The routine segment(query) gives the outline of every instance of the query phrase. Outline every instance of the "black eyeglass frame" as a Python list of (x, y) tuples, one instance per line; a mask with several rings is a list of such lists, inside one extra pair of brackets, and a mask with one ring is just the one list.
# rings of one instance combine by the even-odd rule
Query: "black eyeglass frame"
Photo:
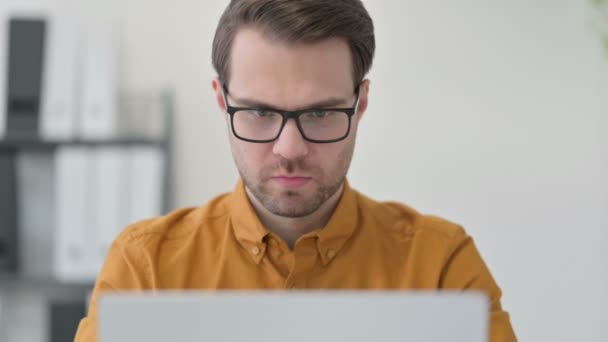
[[(353, 107), (347, 108), (312, 108), (294, 111), (289, 111), (268, 107), (234, 107), (229, 105), (227, 98), (229, 93), (226, 84), (222, 84), (224, 99), (226, 107), (226, 111), (230, 116), (231, 129), (234, 135), (239, 139), (247, 142), (256, 143), (271, 143), (279, 138), (287, 122), (290, 118), (294, 120), (299, 131), (304, 140), (313, 143), (317, 143), (321, 144), (338, 142), (347, 138), (350, 133), (351, 127), (352, 117), (355, 113), (357, 108), (360, 94), (360, 83), (354, 89), (356, 97)], [(234, 114), (238, 111), (243, 111), (245, 110), (252, 110), (271, 111), (281, 114), (282, 118), (281, 126), (276, 136), (272, 139), (260, 140), (250, 139), (239, 136), (235, 129), (234, 122)], [(348, 128), (345, 134), (339, 138), (328, 140), (318, 140), (308, 138), (302, 129), (299, 118), (303, 114), (316, 111), (328, 111), (341, 112), (346, 114), (348, 118)]]

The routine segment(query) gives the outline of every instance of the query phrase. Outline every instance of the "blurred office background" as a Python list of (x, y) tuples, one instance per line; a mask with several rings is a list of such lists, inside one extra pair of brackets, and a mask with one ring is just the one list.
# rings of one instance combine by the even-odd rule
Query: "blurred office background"
[[(608, 341), (608, 181), (608, 50), (602, 44), (602, 17), (595, 0), (581, 0), (403, 1), (365, 0), (376, 26), (377, 54), (371, 74), (370, 107), (360, 127), (358, 143), (349, 178), (354, 187), (374, 198), (403, 201), (423, 212), (438, 215), (462, 224), (471, 234), (504, 293), (503, 305), (511, 314), (513, 325), (521, 341)], [(61, 166), (71, 155), (93, 151), (111, 160), (106, 169), (122, 176), (119, 165), (136, 165), (133, 149), (149, 149), (143, 164), (163, 171), (147, 178), (158, 190), (140, 184), (139, 196), (157, 198), (146, 209), (121, 216), (111, 222), (130, 222), (152, 212), (202, 204), (219, 193), (233, 189), (237, 175), (230, 155), (225, 124), (212, 95), (211, 42), (217, 21), (228, 1), (60, 0), (2, 0), (0, 13), (9, 13), (8, 7), (32, 7), (25, 12), (69, 12), (84, 28), (100, 22), (102, 38), (110, 30), (113, 37), (87, 51), (106, 51), (93, 61), (115, 73), (116, 79), (82, 76), (98, 92), (100, 83), (113, 86), (120, 96), (114, 98), (106, 92), (103, 98), (120, 103), (118, 113), (134, 113), (129, 126), (111, 125), (107, 135), (71, 127), (72, 138), (59, 138), (60, 143), (31, 143), (43, 139), (28, 137), (25, 145), (6, 134), (3, 150), (18, 151), (20, 170), (38, 181), (36, 189), (53, 182), (53, 194), (37, 193), (52, 200), (61, 192)], [(33, 228), (44, 226), (44, 218), (33, 219), (29, 213), (39, 213), (34, 201), (14, 216), (32, 225), (24, 235), (29, 239), (19, 255), (27, 260), (26, 268), (0, 279), (0, 341), (56, 341), (73, 324), (99, 263), (99, 257), (81, 269), (47, 261), (58, 257), (57, 246), (49, 252), (46, 245), (61, 244), (57, 236), (71, 235), (55, 223), (39, 232)], [(160, 133), (153, 127), (142, 132), (136, 123), (152, 111), (157, 121), (166, 115), (174, 125)], [(110, 228), (98, 234), (103, 244), (121, 228)], [(6, 56), (9, 39), (0, 39), (0, 52)], [(88, 221), (103, 221), (103, 215), (91, 213)], [(79, 109), (87, 101), (76, 96)], [(58, 216), (55, 209), (46, 208), (48, 214)]]

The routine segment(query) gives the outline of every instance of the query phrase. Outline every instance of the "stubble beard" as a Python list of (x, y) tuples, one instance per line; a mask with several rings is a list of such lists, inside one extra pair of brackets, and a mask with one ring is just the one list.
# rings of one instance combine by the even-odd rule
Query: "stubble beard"
[[(251, 181), (250, 177), (240, 172), (245, 184), (251, 193), (260, 204), (267, 210), (275, 215), (283, 217), (296, 218), (308, 216), (317, 210), (340, 189), (346, 177), (346, 171), (326, 182), (320, 170), (314, 170), (312, 173), (309, 168), (296, 167), (297, 162), (287, 161), (282, 161), (279, 167), (269, 171), (262, 171), (258, 181)], [(278, 189), (270, 184), (272, 182), (270, 174), (276, 169), (283, 170), (288, 174), (295, 171), (303, 173), (314, 177), (309, 181), (313, 183), (307, 185), (315, 188), (312, 194), (308, 194), (308, 191), (301, 190)]]

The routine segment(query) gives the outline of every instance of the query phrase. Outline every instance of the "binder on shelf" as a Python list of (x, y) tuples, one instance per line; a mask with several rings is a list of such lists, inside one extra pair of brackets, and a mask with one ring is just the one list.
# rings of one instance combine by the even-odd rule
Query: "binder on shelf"
[(0, 337), (4, 337), (2, 336), (6, 334), (4, 333), (6, 330), (5, 323), (6, 319), (4, 316), (5, 307), (3, 305), (3, 296), (4, 295), (0, 294)]
[(38, 134), (42, 87), (43, 63), (45, 50), (46, 22), (45, 18), (11, 17), (9, 21), (8, 36), (8, 66), (6, 118), (5, 136), (19, 139), (24, 138), (36, 138)]
[(19, 194), (17, 204), (17, 215), (19, 233), (18, 246), (19, 273), (27, 279), (51, 279), (53, 275), (52, 271), (53, 249), (52, 242), (54, 238), (54, 217), (55, 207), (54, 202), (55, 198), (54, 179), (54, 159), (51, 153), (36, 151), (24, 151), (17, 154), (17, 190)]
[(84, 139), (94, 139), (94, 140), (115, 138), (119, 136), (121, 124), (117, 112), (117, 41), (115, 37), (115, 32), (111, 24), (103, 20), (92, 20), (86, 25), (83, 45), (82, 76), (82, 119), (80, 125), (80, 137)]
[(49, 327), (50, 329), (48, 336), (50, 337), (49, 342), (64, 342), (73, 340), (80, 320), (86, 315), (84, 299), (80, 301), (54, 301), (50, 303), (49, 313), (50, 321)]
[(95, 169), (95, 178), (92, 183), (95, 188), (96, 201), (94, 222), (96, 226), (97, 232), (95, 236), (97, 240), (93, 248), (95, 253), (95, 270), (98, 272), (103, 264), (107, 253), (111, 244), (121, 231), (127, 224), (128, 186), (126, 169), (128, 165), (128, 156), (124, 149), (120, 147), (97, 147), (93, 153)]
[(4, 139), (6, 128), (6, 111), (7, 99), (6, 95), (7, 93), (6, 88), (7, 76), (8, 72), (7, 68), (8, 62), (8, 13), (7, 9), (0, 5), (0, 140)]
[(145, 219), (161, 215), (162, 213), (162, 197), (164, 170), (164, 156), (161, 148), (148, 146), (137, 146), (130, 148), (129, 187), (129, 207), (128, 222), (133, 223)]
[(91, 182), (94, 176), (95, 170), (92, 166), (91, 147), (73, 146), (68, 146), (57, 149), (55, 158), (56, 216), (54, 254), (54, 268), (56, 279), (65, 282), (92, 282), (95, 278), (93, 245), (95, 237), (94, 223), (92, 219), (94, 215), (93, 209), (95, 196)]
[(16, 170), (15, 153), (7, 151), (0, 151), (0, 272), (17, 272), (17, 201), (16, 178)]
[(131, 223), (162, 214), (162, 200), (164, 161), (163, 150), (157, 147), (140, 146), (132, 147), (62, 147), (57, 152), (56, 160), (57, 226), (55, 250), (56, 274), (61, 281), (93, 282), (105, 259), (108, 249), (121, 230)]
[(78, 66), (78, 30), (75, 18), (67, 11), (55, 11), (49, 18), (47, 28), (47, 40), (44, 69), (43, 88), (43, 96), (40, 126), (40, 135), (43, 140), (69, 140), (75, 137), (77, 124), (76, 97), (77, 90)]

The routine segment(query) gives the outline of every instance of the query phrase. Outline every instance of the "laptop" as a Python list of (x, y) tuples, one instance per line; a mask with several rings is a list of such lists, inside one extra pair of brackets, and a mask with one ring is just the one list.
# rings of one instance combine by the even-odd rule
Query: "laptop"
[(393, 342), (413, 341), (418, 342), (487, 342), (489, 338), (489, 305), (486, 297), (480, 293), (456, 292), (364, 291), (343, 292), (339, 291), (267, 291), (239, 292), (228, 291), (202, 292), (157, 292), (109, 293), (100, 298), (98, 309), (98, 331), (100, 342), (131, 342), (136, 341), (159, 342), (233, 342), (237, 341), (258, 342), (288, 341), (293, 342), (368, 342), (372, 341)]

